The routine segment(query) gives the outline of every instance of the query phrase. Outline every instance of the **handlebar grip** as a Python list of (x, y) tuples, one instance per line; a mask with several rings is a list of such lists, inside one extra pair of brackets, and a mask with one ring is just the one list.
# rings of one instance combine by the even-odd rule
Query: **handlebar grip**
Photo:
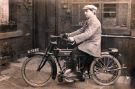
[(60, 38), (62, 36), (50, 35), (51, 38)]

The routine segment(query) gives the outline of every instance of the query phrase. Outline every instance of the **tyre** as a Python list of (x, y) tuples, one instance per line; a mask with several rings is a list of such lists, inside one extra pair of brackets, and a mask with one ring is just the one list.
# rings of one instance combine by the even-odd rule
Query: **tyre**
[(49, 59), (40, 71), (37, 71), (37, 69), (43, 58), (43, 56), (41, 55), (36, 55), (30, 58), (27, 58), (24, 62), (22, 66), (21, 71), (22, 76), (26, 83), (32, 86), (37, 87), (44, 86), (51, 81), (48, 81), (52, 79), (51, 76), (52, 78), (52, 64), (50, 60)]
[(92, 63), (91, 66), (90, 70), (91, 74), (91, 76), (96, 83), (100, 85), (110, 85), (114, 83), (115, 83), (121, 74), (121, 66), (118, 60), (114, 57), (110, 55), (102, 55), (102, 57), (100, 58), (95, 59)]

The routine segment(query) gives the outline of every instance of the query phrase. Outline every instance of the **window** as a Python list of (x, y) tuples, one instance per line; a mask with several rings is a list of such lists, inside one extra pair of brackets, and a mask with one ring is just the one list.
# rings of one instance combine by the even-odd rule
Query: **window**
[(104, 4), (103, 7), (103, 14), (102, 19), (103, 17), (102, 24), (104, 28), (112, 26), (111, 27), (117, 26), (116, 25), (116, 21), (117, 17), (116, 14), (117, 16), (116, 11), (116, 6), (118, 5), (114, 4)]
[(103, 17), (102, 24), (104, 28), (106, 28), (111, 27), (109, 28), (113, 27), (114, 28), (115, 26), (115, 29), (119, 27), (119, 28), (123, 28), (127, 27), (128, 15), (128, 4), (121, 4), (123, 3), (117, 4), (112, 4), (108, 3), (110, 4), (104, 4), (103, 7), (103, 15), (102, 19)]
[(18, 21), (15, 19), (17, 18), (16, 11), (17, 13), (16, 9), (17, 11), (16, 3), (17, 5), (16, 0), (0, 0), (0, 39), (4, 39), (13, 37), (22, 36), (23, 32), (24, 31), (18, 30), (17, 29), (17, 24), (14, 22)]
[(0, 25), (3, 24), (7, 24), (9, 21), (9, 0), (0, 0)]
[(17, 29), (17, 22), (16, 24), (17, 20), (17, 4), (15, 0), (0, 0), (0, 33), (7, 32), (16, 31)]
[(104, 4), (104, 18), (116, 18), (116, 4)]

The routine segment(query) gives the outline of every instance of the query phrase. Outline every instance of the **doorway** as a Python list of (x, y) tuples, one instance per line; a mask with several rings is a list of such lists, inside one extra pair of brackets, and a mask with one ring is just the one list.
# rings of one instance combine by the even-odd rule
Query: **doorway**
[(56, 25), (56, 1), (54, 0), (33, 0), (33, 48), (36, 48), (37, 47), (41, 49), (45, 49), (47, 47), (49, 40), (49, 35), (51, 34), (55, 34), (57, 33), (56, 28), (57, 28)]

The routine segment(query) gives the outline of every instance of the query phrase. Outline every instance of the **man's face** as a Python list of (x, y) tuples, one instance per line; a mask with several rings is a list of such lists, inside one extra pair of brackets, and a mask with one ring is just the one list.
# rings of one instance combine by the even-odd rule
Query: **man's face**
[(84, 9), (84, 13), (86, 17), (86, 18), (90, 18), (93, 17), (94, 13), (91, 11), (93, 10), (87, 9), (85, 11)]

